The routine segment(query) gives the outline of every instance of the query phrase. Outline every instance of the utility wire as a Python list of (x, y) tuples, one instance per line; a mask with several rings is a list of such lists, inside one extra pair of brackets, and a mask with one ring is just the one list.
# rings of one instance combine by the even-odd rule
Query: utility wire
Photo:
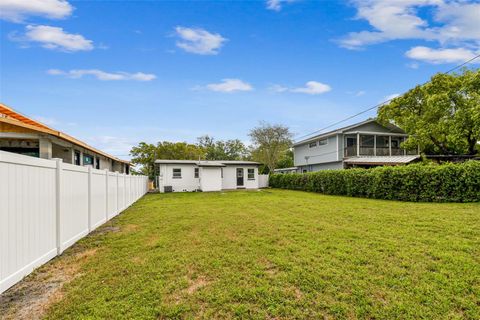
[[(360, 112), (341, 120), (334, 123), (318, 130), (312, 132), (308, 134), (306, 134), (296, 138), (296, 142), (299, 142), (299, 140), (313, 135), (321, 132), (327, 129), (335, 126), (365, 113), (381, 106), (391, 101), (396, 98), (391, 98), (366, 109)], [(442, 73), (444, 74), (448, 74), (470, 63), (476, 59), (480, 57), (480, 54), (464, 62), (445, 72)], [(423, 85), (431, 81), (429, 80), (420, 85)]]

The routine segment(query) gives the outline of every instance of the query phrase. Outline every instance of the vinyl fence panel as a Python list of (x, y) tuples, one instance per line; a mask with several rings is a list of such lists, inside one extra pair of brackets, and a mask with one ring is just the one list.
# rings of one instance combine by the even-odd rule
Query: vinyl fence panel
[(259, 188), (267, 188), (269, 185), (269, 175), (260, 175), (258, 176), (259, 180)]
[(94, 229), (119, 213), (145, 194), (148, 187), (148, 178), (143, 176), (131, 176), (67, 164), (59, 160), (47, 160), (0, 151), (0, 293), (6, 290), (38, 267), (57, 255)]
[(56, 165), (54, 161), (32, 158), (9, 153), (0, 152), (0, 293), (23, 278), (23, 276), (29, 273), (35, 268), (49, 260), (57, 254), (56, 239), (56, 185)]
[(107, 221), (107, 201), (106, 186), (107, 172), (102, 170), (97, 170), (93, 169), (91, 176), (91, 209), (90, 230), (94, 230), (96, 228), (100, 225)]
[(117, 205), (118, 205), (117, 200), (117, 187), (118, 189), (117, 180), (117, 174), (115, 173), (110, 173), (109, 171), (108, 176), (108, 219), (109, 219), (115, 216), (118, 212)]

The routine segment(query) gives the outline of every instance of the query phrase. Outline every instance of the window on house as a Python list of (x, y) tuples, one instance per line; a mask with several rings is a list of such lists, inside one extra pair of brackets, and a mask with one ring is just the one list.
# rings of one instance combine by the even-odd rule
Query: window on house
[(80, 165), (80, 152), (78, 151), (74, 151), (74, 164), (76, 165)]
[(221, 177), (223, 180), (223, 168), (221, 168)]
[(126, 171), (125, 172), (128, 176), (130, 173), (130, 169), (128, 164), (126, 164), (125, 167)]
[(252, 169), (248, 169), (248, 180), (255, 180), (255, 173), (253, 167)]
[(180, 179), (182, 177), (181, 174), (181, 169), (179, 168), (174, 168), (173, 171), (173, 178), (176, 179)]
[(309, 148), (312, 148), (317, 146), (317, 142), (315, 141), (310, 143), (309, 144)]
[(94, 159), (93, 156), (88, 155), (84, 155), (83, 160), (83, 164), (86, 165), (92, 165), (93, 167), (93, 163)]
[(328, 139), (322, 139), (318, 141), (319, 146), (326, 145), (328, 144)]
[(100, 158), (98, 157), (96, 157), (95, 162), (95, 167), (96, 169), (100, 169)]
[(199, 168), (194, 168), (194, 178), (199, 178)]

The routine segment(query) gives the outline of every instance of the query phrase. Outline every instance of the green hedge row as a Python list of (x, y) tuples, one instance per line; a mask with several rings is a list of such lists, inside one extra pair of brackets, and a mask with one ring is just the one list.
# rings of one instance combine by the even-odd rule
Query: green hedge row
[(469, 161), (461, 164), (445, 164), (441, 165), (425, 164), (414, 164), (405, 166), (387, 167), (380, 167), (369, 169), (327, 170), (302, 174), (297, 173), (285, 174), (274, 174), (270, 176), (269, 185), (274, 188), (278, 188), (309, 191), (332, 195), (340, 195), (381, 199), (409, 201), (436, 202), (480, 202), (480, 161)]

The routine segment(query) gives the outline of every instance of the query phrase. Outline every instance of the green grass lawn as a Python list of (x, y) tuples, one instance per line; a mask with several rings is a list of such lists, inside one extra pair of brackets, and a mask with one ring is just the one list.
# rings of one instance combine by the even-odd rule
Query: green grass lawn
[(264, 190), (250, 192), (159, 194), (146, 196), (113, 221), (119, 231), (93, 234), (76, 244), (91, 253), (77, 266), (79, 275), (64, 287), (61, 299), (48, 309), (47, 317), (54, 319), (88, 318), (129, 319), (195, 318), (218, 319), (244, 318), (249, 319), (335, 318), (418, 319), (480, 319), (480, 204), (447, 204), (411, 203), (328, 196), (311, 193), (281, 190)]

